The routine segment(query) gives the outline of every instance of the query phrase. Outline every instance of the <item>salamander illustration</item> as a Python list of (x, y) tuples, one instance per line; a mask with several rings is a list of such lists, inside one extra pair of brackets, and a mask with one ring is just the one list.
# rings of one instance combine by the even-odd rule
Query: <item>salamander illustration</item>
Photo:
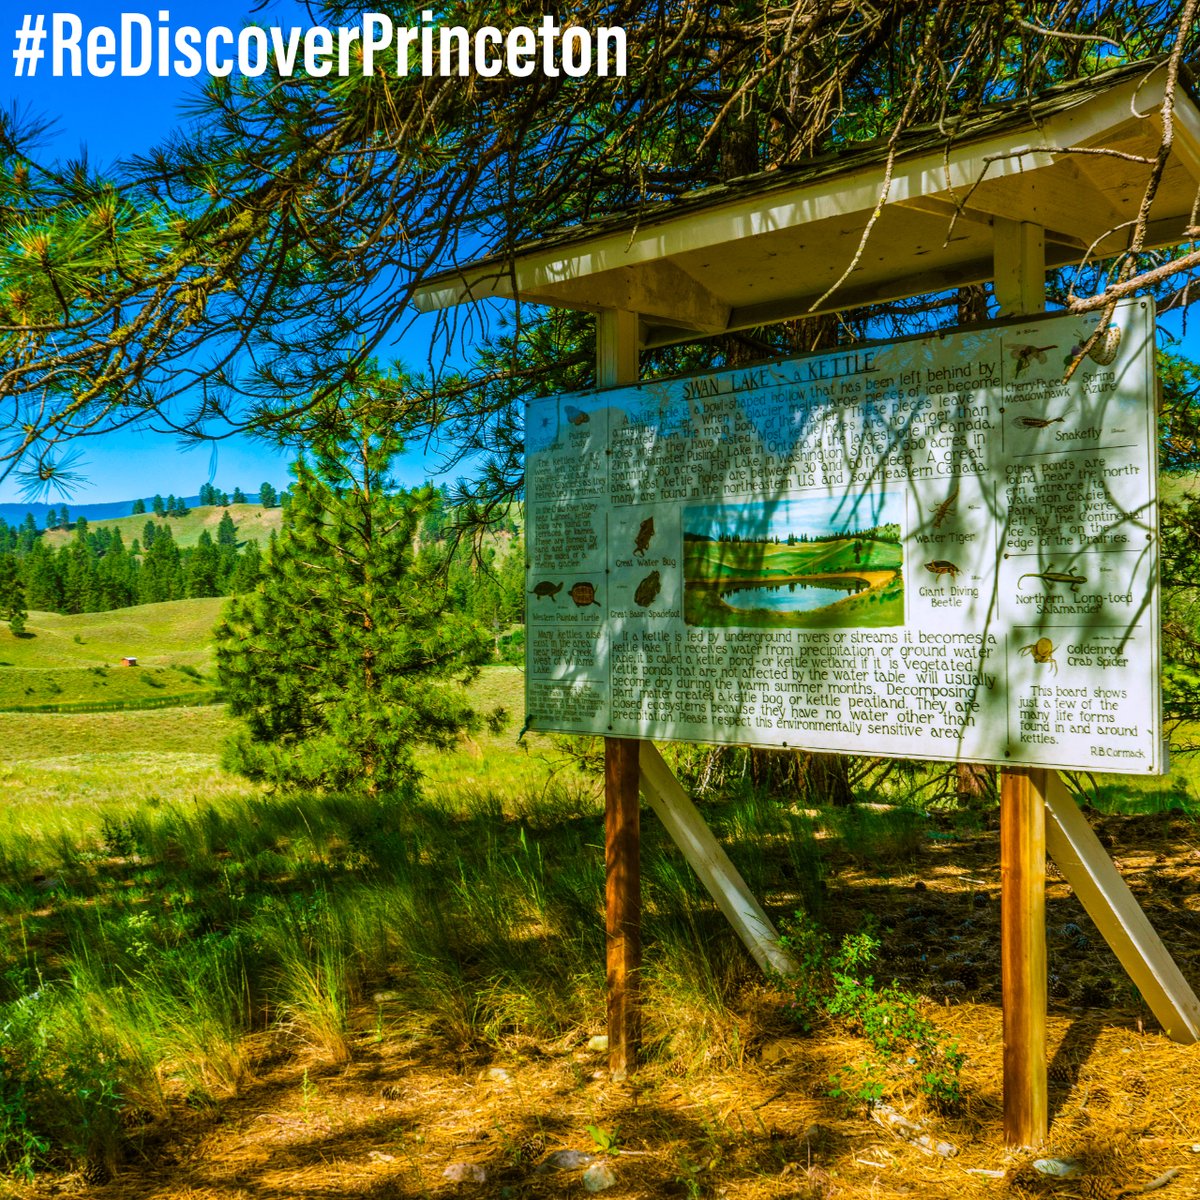
[(1063, 571), (1056, 571), (1052, 569), (1038, 573), (1032, 572), (1026, 573), (1020, 576), (1016, 584), (1019, 589), (1024, 579), (1032, 577), (1043, 581), (1048, 584), (1069, 584), (1071, 592), (1077, 592), (1079, 585), (1087, 582), (1087, 578), (1079, 574)]

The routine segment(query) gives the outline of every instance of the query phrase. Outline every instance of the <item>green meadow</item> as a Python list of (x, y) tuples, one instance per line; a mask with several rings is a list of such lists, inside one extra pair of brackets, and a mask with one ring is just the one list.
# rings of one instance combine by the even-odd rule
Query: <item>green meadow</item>
[[(172, 601), (101, 613), (70, 616), (31, 611), (24, 636), (14, 637), (5, 627), (0, 632), (0, 712), (74, 711), (104, 708), (150, 708), (210, 702), (215, 696), (211, 633), (225, 601), (216, 598)], [(135, 668), (120, 665), (126, 656), (138, 659)]]

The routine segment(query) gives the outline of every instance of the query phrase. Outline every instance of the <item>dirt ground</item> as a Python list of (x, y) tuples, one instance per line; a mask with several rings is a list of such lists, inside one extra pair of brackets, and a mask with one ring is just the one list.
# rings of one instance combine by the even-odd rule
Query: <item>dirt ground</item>
[[(958, 1152), (945, 1158), (899, 1139), (861, 1108), (850, 1112), (827, 1095), (831, 1070), (864, 1057), (865, 1045), (829, 1024), (806, 1036), (791, 1028), (769, 988), (751, 987), (735, 1013), (743, 1055), (737, 1065), (682, 1074), (671, 1061), (652, 1061), (623, 1083), (609, 1078), (605, 1054), (587, 1046), (603, 1022), (548, 1044), (516, 1039), (487, 1054), (379, 1027), (379, 1003), (362, 1005), (351, 1064), (333, 1068), (262, 1042), (253, 1077), (240, 1094), (208, 1110), (180, 1109), (169, 1122), (130, 1127), (135, 1150), (108, 1183), (73, 1176), (45, 1177), (17, 1193), (28, 1200), (75, 1194), (102, 1200), (306, 1200), (321, 1197), (403, 1200), (421, 1197), (532, 1198), (586, 1195), (583, 1154), (607, 1166), (616, 1182), (602, 1194), (613, 1197), (867, 1198), (1047, 1195), (1096, 1198), (1133, 1194), (1173, 1171), (1156, 1196), (1200, 1197), (1200, 1048), (1166, 1040), (1066, 886), (1052, 871), (1046, 900), (1050, 966), (1050, 1135), (1037, 1153), (1006, 1154), (1000, 1134), (999, 881), (996, 834), (988, 831), (930, 843), (916, 862), (882, 878), (849, 857), (830, 864), (826, 917), (836, 933), (853, 928), (864, 910), (878, 913), (885, 935), (879, 977), (894, 976), (930, 998), (930, 1011), (966, 1053), (963, 1109), (953, 1117), (914, 1114)], [(1200, 986), (1200, 828), (1172, 817), (1095, 818), (1098, 831), (1189, 980)], [(1038, 1155), (1078, 1160), (1081, 1177), (1053, 1180), (1031, 1167)], [(564, 1150), (580, 1151), (575, 1165), (554, 1169)]]

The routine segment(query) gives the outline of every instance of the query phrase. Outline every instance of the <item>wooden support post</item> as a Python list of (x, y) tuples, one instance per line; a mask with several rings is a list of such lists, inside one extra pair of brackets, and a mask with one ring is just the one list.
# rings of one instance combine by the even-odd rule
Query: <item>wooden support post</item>
[(607, 998), (610, 1071), (615, 1079), (623, 1078), (635, 1066), (640, 1040), (640, 820), (637, 740), (610, 738), (605, 739)]
[(1048, 1120), (1046, 1042), (1047, 975), (1045, 933), (1045, 769), (1004, 771), (1001, 778), (1001, 933), (1003, 1020), (1003, 1124), (1006, 1143), (1011, 1146), (1036, 1146), (1046, 1138)]
[[(635, 1067), (640, 1043), (640, 972), (641, 954), (640, 823), (637, 740), (606, 737), (605, 741), (607, 998), (610, 1071), (619, 1080)], [(597, 385), (604, 387), (636, 382), (639, 371), (638, 319), (635, 313), (619, 310), (602, 310), (597, 317)]]
[(596, 346), (597, 364), (596, 377), (598, 387), (608, 387), (637, 382), (639, 375), (639, 323), (637, 314), (622, 310), (602, 310), (597, 316), (597, 333)]
[(1169, 1037), (1181, 1043), (1200, 1041), (1200, 1002), (1180, 971), (1119, 872), (1057, 773), (1051, 771), (1045, 799), (1047, 811), (1046, 848)]
[(779, 944), (778, 933), (701, 815), (652, 742), (640, 742), (639, 763), (642, 794), (763, 971), (794, 974), (798, 968), (793, 956)]
[(1040, 226), (996, 217), (993, 224), (994, 252), (994, 293), (1002, 315), (1009, 316), (1043, 312), (1045, 305), (1045, 255), (1044, 232)]
[[(1048, 1128), (1046, 1028), (1047, 974), (1045, 927), (1045, 770), (1004, 770), (1000, 773), (1002, 922), (1001, 944), (1003, 1015), (1003, 1120), (1005, 1140), (1011, 1146), (1033, 1146), (1044, 1141)], [(994, 291), (1003, 315), (1042, 312), (1045, 305), (1045, 254), (1043, 230), (1034, 224), (994, 219)]]

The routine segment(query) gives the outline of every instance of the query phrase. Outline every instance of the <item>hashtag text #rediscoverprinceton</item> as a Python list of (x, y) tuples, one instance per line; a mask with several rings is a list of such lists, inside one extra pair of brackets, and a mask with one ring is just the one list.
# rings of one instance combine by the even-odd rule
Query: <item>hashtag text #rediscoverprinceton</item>
[(626, 75), (626, 39), (623, 27), (561, 25), (553, 15), (544, 15), (537, 26), (469, 28), (437, 24), (432, 10), (425, 9), (417, 26), (397, 26), (386, 14), (364, 11), (360, 24), (351, 26), (272, 27), (248, 25), (238, 31), (219, 25), (204, 30), (192, 25), (172, 26), (169, 10), (158, 10), (155, 20), (143, 13), (123, 12), (118, 26), (89, 25), (75, 12), (57, 12), (25, 15), (22, 26), (16, 30), (15, 76), (35, 76), (39, 63), (48, 59), (53, 76), (195, 76), (204, 71), (213, 76), (260, 76), (272, 71), (282, 77), (372, 75), (377, 69), (395, 75), (454, 76), (573, 77)]

